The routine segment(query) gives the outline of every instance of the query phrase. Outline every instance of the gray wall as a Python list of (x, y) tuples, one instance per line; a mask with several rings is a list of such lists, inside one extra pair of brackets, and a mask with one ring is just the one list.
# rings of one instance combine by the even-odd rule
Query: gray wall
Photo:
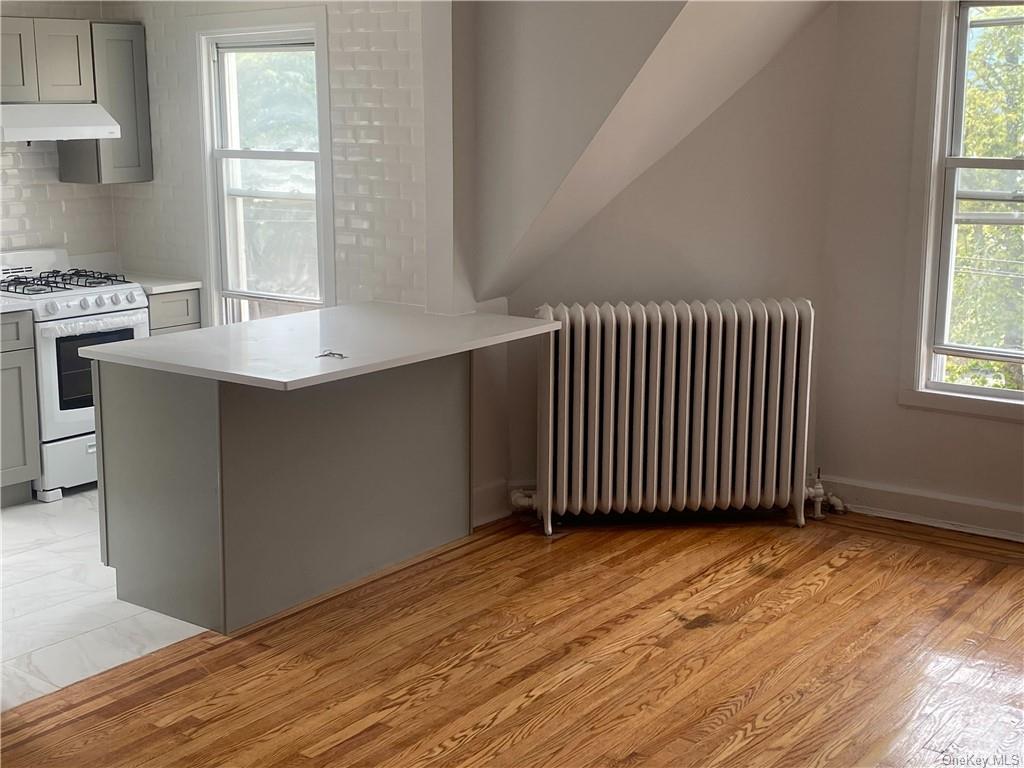
[(472, 30), (475, 38), (476, 84), (476, 185), (480, 235), (478, 259), (502, 258), (508, 254), (556, 189), (678, 13), (681, 3), (629, 2), (576, 3), (572, 2), (478, 2), (475, 23), (466, 18), (463, 30)]
[(1019, 506), (1024, 505), (1024, 428), (1019, 424), (905, 407), (897, 403), (902, 356), (901, 328), (907, 296), (905, 280), (910, 195), (921, 194), (910, 178), (918, 56), (919, 5), (907, 3), (839, 3), (836, 94), (829, 168), (827, 231), (821, 298), (823, 306), (819, 363), (819, 460), (829, 473), (854, 480), (966, 497)]
[[(667, 155), (628, 187), (509, 298), (514, 314), (530, 314), (543, 302), (802, 295), (817, 301), (826, 211), (823, 189), (828, 161), (833, 49), (835, 45), (835, 10), (829, 10), (803, 30), (782, 53)], [(535, 444), (533, 420), (518, 415), (532, 412), (535, 393), (531, 377), (520, 370), (533, 370), (533, 354), (523, 346), (512, 349), (512, 417), (511, 478), (532, 481)]]
[[(799, 295), (811, 298), (818, 309), (816, 462), (828, 474), (868, 487), (893, 486), (925, 499), (940, 494), (963, 497), (963, 508), (1023, 504), (1024, 433), (1018, 424), (909, 408), (898, 404), (907, 240), (920, 4), (842, 2), (830, 7), (710, 118), (614, 200), (510, 297), (511, 312), (530, 315), (540, 302)], [(533, 352), (520, 347), (511, 353), (511, 481), (533, 481), (534, 439)]]

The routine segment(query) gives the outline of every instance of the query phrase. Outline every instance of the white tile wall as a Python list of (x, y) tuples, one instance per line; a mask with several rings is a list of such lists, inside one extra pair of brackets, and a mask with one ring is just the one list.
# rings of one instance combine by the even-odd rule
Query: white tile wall
[(0, 251), (39, 247), (65, 247), (71, 255), (114, 251), (113, 205), (109, 186), (59, 183), (56, 143), (40, 141), (29, 144), (21, 142), (0, 144)]
[(335, 178), (335, 229), (337, 260), (336, 269), (338, 301), (374, 299), (425, 305), (426, 262), (422, 55), (419, 3), (408, 2), (345, 2), (328, 4), (331, 94), (331, 115)]
[[(38, 247), (64, 247), (73, 255), (114, 251), (113, 209), (109, 188), (90, 185), (65, 184), (58, 182), (56, 146), (54, 142), (18, 143), (0, 144), (0, 251)], [(27, 2), (7, 0), (3, 3), (2, 14), (12, 16), (64, 18), (99, 18), (100, 2)]]
[[(338, 301), (374, 299), (424, 305), (426, 263), (422, 67), (419, 4), (412, 2), (333, 2), (328, 5), (331, 124), (335, 174), (336, 281)], [(280, 3), (235, 5), (221, 4), (112, 2), (103, 4), (105, 18), (139, 19), (146, 25), (155, 173), (152, 183), (116, 186), (114, 193), (116, 241), (127, 269), (182, 276), (203, 276), (206, 263), (202, 180), (199, 171), (199, 103), (186, 58), (196, 55), (185, 32), (185, 18), (195, 14), (274, 7)]]
[(200, 118), (198, 97), (186, 57), (195, 55), (195, 50), (186, 50), (187, 36), (185, 26), (188, 17), (195, 12), (195, 4), (171, 2), (103, 3), (103, 18), (118, 20), (141, 20), (146, 28), (148, 76), (154, 168), (153, 182), (114, 185), (113, 193), (115, 240), (126, 271), (200, 278), (206, 277), (206, 240), (204, 226), (204, 194), (199, 166)]
[(2, 13), (6, 16), (32, 17), (39, 18), (65, 18), (88, 19), (100, 18), (102, 2), (37, 2), (30, 0), (4, 0), (2, 7)]

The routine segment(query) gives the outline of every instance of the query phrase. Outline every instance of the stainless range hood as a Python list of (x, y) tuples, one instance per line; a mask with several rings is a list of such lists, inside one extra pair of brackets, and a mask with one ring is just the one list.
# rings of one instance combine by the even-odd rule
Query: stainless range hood
[(16, 104), (0, 106), (0, 141), (6, 142), (121, 138), (121, 127), (103, 107), (95, 103), (76, 103), (72, 104)]

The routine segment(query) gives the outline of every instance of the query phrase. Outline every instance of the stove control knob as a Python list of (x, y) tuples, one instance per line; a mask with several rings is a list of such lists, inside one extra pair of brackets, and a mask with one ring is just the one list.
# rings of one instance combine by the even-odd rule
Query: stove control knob
[(95, 306), (100, 307), (104, 306), (105, 300), (102, 295), (97, 295), (95, 299)]
[(132, 292), (130, 292), (126, 294), (126, 301), (129, 303), (135, 303), (136, 299), (136, 295)]
[(90, 305), (87, 297), (83, 297), (79, 303), (80, 307), (84, 310), (88, 309)]
[(57, 302), (52, 300), (47, 302), (44, 306), (44, 311), (48, 314), (56, 314), (59, 310), (59, 306)]
[(113, 305), (119, 305), (121, 302), (121, 296), (116, 293), (112, 295), (110, 300)]

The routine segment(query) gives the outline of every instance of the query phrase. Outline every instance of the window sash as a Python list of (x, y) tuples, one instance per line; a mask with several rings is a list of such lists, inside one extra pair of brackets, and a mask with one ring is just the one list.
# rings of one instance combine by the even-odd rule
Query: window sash
[[(929, 369), (925, 384), (930, 389), (955, 393), (1015, 400), (1024, 399), (1024, 393), (947, 382), (942, 379), (941, 362), (946, 356), (1024, 364), (1024, 352), (949, 343), (948, 338), (952, 291), (952, 270), (954, 259), (952, 235), (956, 224), (978, 223), (1013, 226), (1021, 221), (1009, 214), (958, 214), (957, 200), (988, 200), (1014, 202), (1024, 199), (1024, 195), (994, 191), (957, 191), (957, 176), (960, 169), (1024, 170), (1024, 158), (965, 157), (961, 155), (963, 135), (963, 110), (966, 78), (965, 74), (968, 32), (971, 27), (980, 25), (969, 23), (969, 7), (1003, 4), (978, 0), (960, 2), (955, 33), (955, 54), (952, 74), (951, 105), (952, 112), (945, 153), (941, 160), (942, 194), (940, 210), (942, 214), (939, 247), (937, 287)], [(1008, 0), (1008, 5), (1021, 0)]]
[[(218, 193), (217, 198), (221, 255), (219, 261), (220, 295), (224, 297), (256, 300), (260, 299), (314, 306), (325, 306), (327, 302), (327, 291), (323, 251), (322, 224), (323, 207), (320, 193), (322, 181), (319, 162), (313, 162), (316, 194), (302, 196), (276, 192), (263, 192), (251, 189), (237, 190), (227, 186), (224, 173), (224, 159), (246, 158), (252, 151), (242, 150), (214, 150), (215, 176)], [(225, 198), (258, 199), (314, 200), (317, 219), (318, 299), (289, 294), (280, 294), (231, 288), (229, 279), (230, 267), (228, 260), (233, 256), (229, 244), (228, 221)], [(283, 155), (306, 155), (318, 153), (297, 153), (279, 152), (271, 159), (305, 159), (309, 158), (284, 157)], [(227, 152), (228, 157), (220, 158), (216, 157), (219, 152)], [(255, 154), (266, 155), (264, 151)]]
[[(255, 40), (247, 39), (243, 42), (213, 42), (210, 49), (215, 64), (212, 71), (213, 123), (213, 146), (210, 151), (216, 194), (219, 254), (218, 262), (219, 294), (221, 298), (274, 302), (314, 307), (327, 306), (329, 291), (329, 272), (325, 266), (325, 239), (322, 235), (325, 225), (322, 174), (322, 151), (234, 149), (228, 147), (229, 99), (224, 57), (221, 52), (317, 50), (305, 35), (298, 39), (291, 35), (279, 39)], [(229, 288), (230, 260), (239, 258), (239, 254), (233, 254), (229, 244), (227, 198), (242, 199), (314, 200), (317, 219), (318, 298)], [(314, 169), (314, 194), (294, 194), (254, 189), (241, 189), (227, 186), (225, 176), (225, 160), (240, 159), (311, 162)], [(319, 92), (321, 84), (318, 80), (318, 113), (323, 105)], [(324, 139), (324, 135), (318, 135), (318, 146)]]

